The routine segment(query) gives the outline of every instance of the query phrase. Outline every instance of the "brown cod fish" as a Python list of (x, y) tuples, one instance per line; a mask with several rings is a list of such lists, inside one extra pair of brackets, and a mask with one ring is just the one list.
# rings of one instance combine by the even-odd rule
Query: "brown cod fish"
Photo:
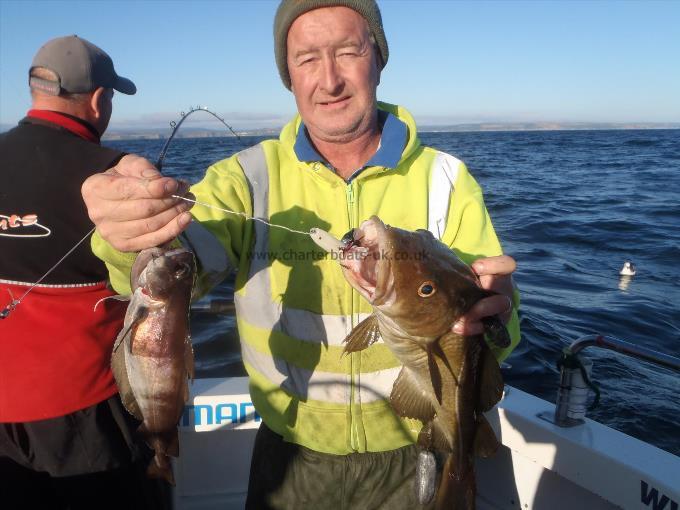
[(177, 425), (188, 397), (188, 378), (193, 378), (194, 362), (189, 332), (189, 310), (192, 289), (196, 272), (193, 253), (183, 248), (157, 247), (141, 251), (133, 265), (131, 275), (132, 294), (122, 329), (114, 345), (112, 359), (112, 369), (124, 405), (129, 412), (142, 422), (138, 432), (155, 452), (146, 472), (150, 477), (163, 478), (174, 485), (174, 481), (169, 456), (177, 457), (179, 453)]
[[(417, 441), (421, 448), (416, 473), (416, 489), (419, 501), (428, 504), (436, 491), (435, 509), (475, 509), (474, 455), (489, 456), (495, 452), (499, 444), (491, 427), (482, 413), (488, 411), (502, 398), (503, 382), (498, 363), (482, 336), (462, 336), (451, 332), (452, 325), (479, 300), (494, 293), (481, 288), (474, 272), (447, 247), (426, 230), (406, 231), (386, 225), (375, 215), (344, 237), (341, 244), (335, 245), (312, 235), (319, 246), (338, 253), (346, 280), (373, 306), (374, 312), (354, 329), (346, 341), (345, 352), (360, 351), (381, 338), (403, 365), (390, 396), (391, 405), (399, 416), (420, 419), (424, 425)], [(490, 338), (500, 346), (509, 346), (510, 340), (507, 331), (497, 318), (490, 318), (485, 325)], [(436, 489), (436, 461), (432, 451), (436, 452), (443, 470), (438, 489)]]

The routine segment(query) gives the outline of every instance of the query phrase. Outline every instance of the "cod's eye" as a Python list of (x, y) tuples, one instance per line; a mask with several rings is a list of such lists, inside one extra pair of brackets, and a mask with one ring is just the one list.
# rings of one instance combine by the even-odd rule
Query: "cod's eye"
[(418, 295), (422, 297), (430, 297), (436, 293), (436, 287), (434, 283), (435, 282), (427, 281), (421, 284), (418, 290)]

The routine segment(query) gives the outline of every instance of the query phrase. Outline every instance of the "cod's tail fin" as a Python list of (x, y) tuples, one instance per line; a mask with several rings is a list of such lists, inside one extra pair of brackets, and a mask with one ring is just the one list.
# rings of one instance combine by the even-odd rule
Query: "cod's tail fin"
[(463, 472), (456, 470), (455, 463), (453, 455), (449, 455), (445, 463), (440, 484), (437, 493), (435, 505), (435, 510), (475, 510), (476, 502), (476, 486), (474, 470), (471, 466)]
[(157, 451), (155, 455), (151, 460), (147, 468), (146, 474), (150, 478), (164, 479), (170, 484), (174, 486), (176, 485), (170, 462), (170, 458), (166, 455)]
[(164, 479), (170, 484), (174, 486), (175, 482), (170, 461), (170, 456), (177, 457), (179, 453), (178, 432), (177, 427), (162, 433), (151, 433), (143, 422), (137, 431), (145, 440), (149, 447), (153, 449), (155, 453), (147, 468), (147, 476), (153, 478)]

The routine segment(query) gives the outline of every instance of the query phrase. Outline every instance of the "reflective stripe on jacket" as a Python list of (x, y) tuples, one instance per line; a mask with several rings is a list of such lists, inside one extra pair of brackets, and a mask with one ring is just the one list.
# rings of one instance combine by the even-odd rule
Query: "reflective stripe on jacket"
[[(374, 214), (390, 225), (410, 230), (426, 227), (468, 262), (502, 252), (483, 202), (481, 190), (462, 162), (447, 154), (420, 144), (413, 119), (404, 108), (380, 103), (379, 107), (391, 112), (408, 125), (409, 135), (397, 168), (367, 167), (349, 184), (321, 163), (307, 163), (297, 160), (293, 147), (300, 121), (299, 115), (283, 128), (279, 140), (267, 140), (210, 167), (204, 179), (192, 188), (197, 200), (288, 228), (279, 228), (197, 204), (191, 212), (200, 223), (186, 233), (200, 260), (215, 259), (202, 243), (195, 242), (195, 232), (203, 226), (217, 239), (233, 267), (238, 269), (235, 291), (238, 324), (244, 362), (248, 372), (253, 403), (267, 425), (287, 440), (317, 451), (336, 454), (397, 449), (415, 440), (421, 422), (396, 417), (387, 400), (401, 366), (381, 340), (361, 352), (344, 355), (342, 341), (361, 320), (371, 314), (371, 306), (345, 282), (339, 264), (323, 253), (304, 232), (318, 226), (338, 238)], [(116, 290), (126, 291), (129, 257), (113, 252), (103, 241), (96, 239), (92, 247), (109, 265)], [(201, 283), (206, 290), (225, 274), (224, 268), (203, 271)], [(505, 358), (520, 339), (516, 312), (510, 325), (513, 344), (508, 350), (496, 353), (499, 359)]]

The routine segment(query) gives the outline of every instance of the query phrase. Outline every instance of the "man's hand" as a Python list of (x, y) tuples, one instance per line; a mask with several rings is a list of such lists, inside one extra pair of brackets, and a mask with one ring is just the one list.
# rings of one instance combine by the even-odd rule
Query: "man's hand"
[(126, 252), (139, 251), (143, 249), (159, 245), (174, 238), (186, 228), (191, 220), (191, 215), (187, 212), (193, 204), (172, 197), (173, 194), (183, 196), (188, 190), (187, 184), (168, 177), (163, 177), (148, 160), (134, 155), (127, 155), (115, 166), (103, 173), (92, 175), (82, 185), (82, 195), (88, 210), (89, 217), (95, 224), (101, 236), (117, 249)]
[(490, 316), (498, 315), (505, 325), (509, 321), (512, 308), (512, 301), (514, 285), (512, 279), (512, 274), (516, 268), (516, 262), (512, 257), (504, 255), (479, 259), (472, 264), (472, 268), (479, 277), (483, 289), (491, 290), (499, 294), (482, 299), (473, 306), (468, 313), (463, 316), (454, 324), (453, 331), (458, 334), (469, 335), (484, 334), (484, 327), (480, 319)]

